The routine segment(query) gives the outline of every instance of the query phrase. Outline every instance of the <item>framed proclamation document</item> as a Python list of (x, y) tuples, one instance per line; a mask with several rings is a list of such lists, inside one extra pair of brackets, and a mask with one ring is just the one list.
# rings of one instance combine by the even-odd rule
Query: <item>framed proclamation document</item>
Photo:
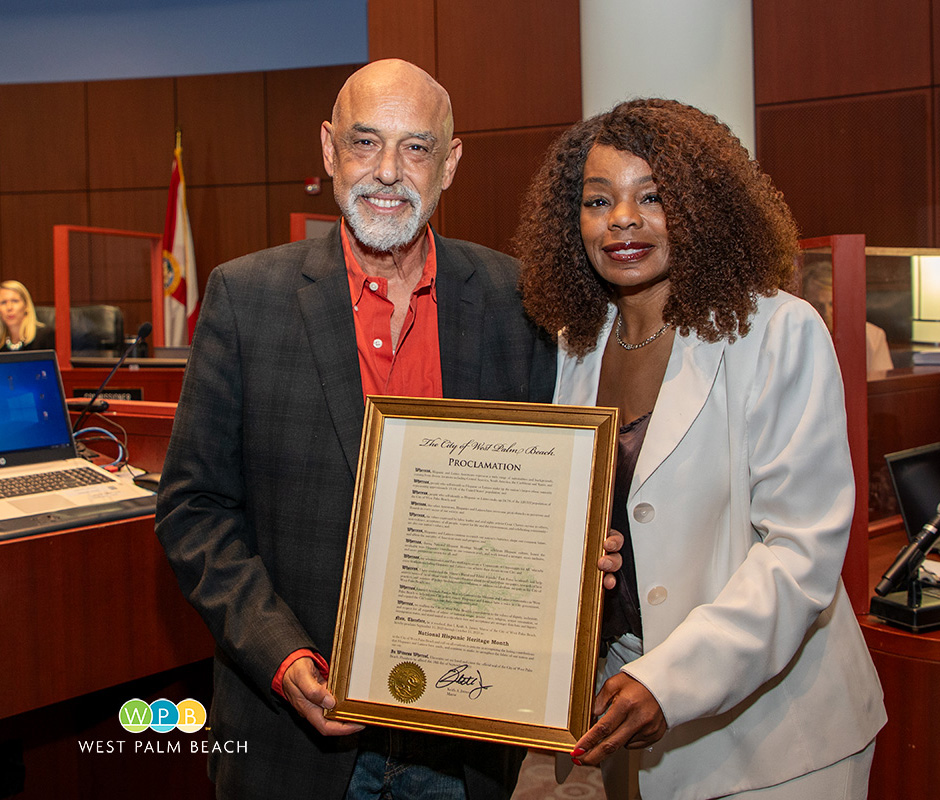
[(424, 399), (374, 396), (367, 399), (353, 513), (328, 687), (337, 700), (331, 718), (568, 751), (590, 726), (602, 595), (602, 576), (596, 565), (607, 533), (618, 432), (616, 409), (501, 402)]

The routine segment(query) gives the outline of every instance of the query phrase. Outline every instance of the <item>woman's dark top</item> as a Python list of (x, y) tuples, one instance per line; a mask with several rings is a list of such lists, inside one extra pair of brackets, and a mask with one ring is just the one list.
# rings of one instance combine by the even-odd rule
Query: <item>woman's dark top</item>
[(19, 350), (34, 350), (55, 349), (55, 329), (50, 326), (37, 326), (36, 334), (33, 340), (20, 346), (9, 346), (9, 340), (5, 338), (0, 347), (0, 352)]
[(624, 534), (624, 544), (621, 550), (623, 565), (616, 574), (617, 584), (613, 590), (605, 590), (605, 597), (601, 639), (601, 654), (606, 655), (608, 644), (628, 632), (642, 639), (642, 630), (635, 565), (627, 509), (627, 501), (638, 457), (649, 423), (651, 411), (619, 429), (617, 469), (614, 482), (611, 527)]

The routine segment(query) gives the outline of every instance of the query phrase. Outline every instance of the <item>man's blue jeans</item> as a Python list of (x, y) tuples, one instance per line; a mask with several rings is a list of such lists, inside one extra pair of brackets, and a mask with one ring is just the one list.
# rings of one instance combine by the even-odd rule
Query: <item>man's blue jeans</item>
[(364, 738), (346, 795), (346, 800), (466, 800), (466, 789), (463, 774), (461, 751), (461, 740), (450, 737), (385, 729), (371, 729)]

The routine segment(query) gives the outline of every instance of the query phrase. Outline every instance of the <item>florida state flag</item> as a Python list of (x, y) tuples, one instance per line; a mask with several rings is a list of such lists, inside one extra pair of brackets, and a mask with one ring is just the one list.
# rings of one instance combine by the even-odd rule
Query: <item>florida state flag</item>
[(180, 136), (178, 132), (172, 169), (162, 246), (163, 255), (164, 307), (164, 341), (167, 346), (188, 345), (191, 341), (199, 309), (199, 294), (194, 253), (193, 240), (185, 197), (185, 185), (181, 160)]

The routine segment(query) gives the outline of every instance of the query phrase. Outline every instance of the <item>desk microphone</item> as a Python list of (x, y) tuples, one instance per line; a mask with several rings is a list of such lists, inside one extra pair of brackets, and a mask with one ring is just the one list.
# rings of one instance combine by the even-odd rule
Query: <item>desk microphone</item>
[(940, 505), (938, 505), (936, 515), (924, 525), (914, 540), (901, 551), (875, 588), (875, 592), (880, 596), (885, 596), (897, 587), (906, 577), (915, 575), (926, 555), (940, 535)]
[(152, 324), (149, 322), (144, 322), (139, 327), (136, 337), (126, 349), (92, 397), (88, 401), (83, 410), (73, 425), (73, 431), (77, 431), (80, 424), (91, 410), (94, 403), (102, 392), (117, 370), (125, 361), (136, 346), (152, 332)]

